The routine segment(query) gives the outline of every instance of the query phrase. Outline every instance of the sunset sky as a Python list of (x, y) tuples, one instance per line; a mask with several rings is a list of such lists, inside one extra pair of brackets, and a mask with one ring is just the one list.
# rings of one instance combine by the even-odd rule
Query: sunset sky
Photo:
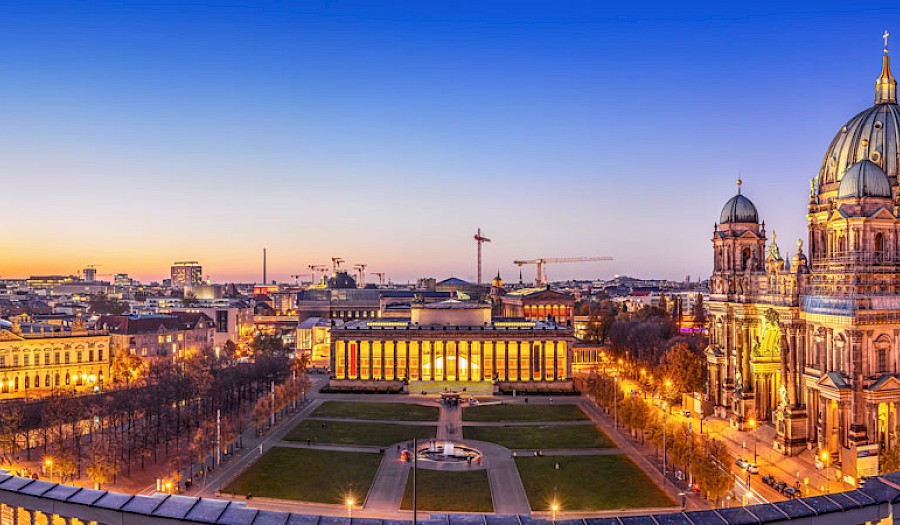
[(613, 256), (614, 262), (550, 266), (550, 278), (609, 278), (616, 274), (663, 278), (706, 277), (711, 269), (711, 232), (723, 203), (734, 194), (737, 176), (786, 253), (804, 232), (808, 188), (831, 138), (846, 120), (872, 104), (874, 81), (881, 69), (882, 31), (896, 30), (895, 48), (900, 56), (900, 8), (896, 2), (757, 2), (734, 8), (729, 1), (685, 6), (678, 2), (219, 2), (32, 2), (0, 3), (0, 172), (4, 234), (0, 277), (75, 272), (87, 264), (100, 265), (99, 274), (124, 272), (142, 280), (163, 279), (174, 260), (199, 260), (213, 281), (260, 280), (262, 247), (269, 248), (269, 276), (283, 281), (337, 255), (403, 282), (422, 276), (476, 278), (476, 228), (494, 240), (484, 248), (485, 274), (516, 280), (515, 258)]

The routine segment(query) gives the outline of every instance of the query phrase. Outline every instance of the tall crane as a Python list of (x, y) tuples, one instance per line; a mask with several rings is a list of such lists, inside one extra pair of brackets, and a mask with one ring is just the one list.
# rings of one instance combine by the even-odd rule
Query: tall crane
[(364, 263), (358, 263), (352, 267), (357, 271), (358, 281), (358, 286), (361, 288), (365, 288), (365, 270), (368, 265)]
[(492, 240), (482, 235), (479, 227), (474, 238), (477, 244), (477, 284), (480, 286), (482, 282), (482, 244), (485, 242), (490, 242)]
[(545, 267), (548, 263), (567, 263), (586, 262), (609, 261), (614, 259), (611, 257), (572, 257), (568, 258), (543, 258), (527, 260), (517, 260), (512, 262), (520, 267), (527, 264), (532, 264), (536, 265), (536, 275), (535, 284), (538, 286), (545, 286), (547, 283)]
[(320, 273), (324, 276), (324, 274), (327, 270), (327, 265), (308, 265), (308, 268), (312, 271), (313, 279), (313, 284), (317, 284), (319, 281), (316, 276)]
[(341, 270), (341, 264), (345, 261), (343, 258), (337, 257), (333, 257), (331, 258), (333, 265), (333, 273), (336, 273), (335, 274)]
[(384, 278), (386, 274), (385, 272), (372, 272), (374, 275), (378, 276), (379, 280), (379, 286), (384, 286)]
[(315, 277), (315, 273), (305, 273), (303, 274), (292, 274), (291, 277), (295, 280), (295, 284), (299, 284), (301, 283), (300, 279), (308, 276), (312, 278), (314, 284)]

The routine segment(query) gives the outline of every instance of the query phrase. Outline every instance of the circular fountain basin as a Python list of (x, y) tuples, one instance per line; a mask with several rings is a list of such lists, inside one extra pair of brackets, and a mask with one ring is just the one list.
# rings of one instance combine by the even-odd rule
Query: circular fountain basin
[(431, 461), (441, 463), (465, 463), (469, 464), (473, 462), (480, 463), (482, 453), (478, 450), (457, 442), (438, 440), (417, 449), (417, 455), (419, 460)]

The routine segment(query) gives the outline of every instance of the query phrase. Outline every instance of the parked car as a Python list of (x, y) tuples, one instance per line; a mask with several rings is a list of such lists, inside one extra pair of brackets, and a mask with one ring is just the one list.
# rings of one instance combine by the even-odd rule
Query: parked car
[(744, 459), (740, 457), (736, 459), (735, 463), (739, 468), (744, 469), (745, 467), (748, 463)]
[(747, 462), (749, 463), (745, 463), (744, 469), (749, 473), (752, 474), (759, 474), (759, 469), (757, 464), (751, 463)]
[(783, 492), (785, 496), (789, 497), (790, 498), (794, 498), (799, 497), (799, 492), (793, 487), (786, 487)]
[(763, 483), (767, 485), (772, 486), (776, 483), (776, 479), (772, 476), (770, 475), (763, 475), (761, 479)]
[(778, 481), (771, 487), (777, 491), (781, 493), (785, 492), (784, 491), (787, 487), (786, 483), (782, 481)]
[(684, 410), (683, 412), (682, 410), (682, 415), (687, 418), (692, 418), (692, 412), (689, 410)]

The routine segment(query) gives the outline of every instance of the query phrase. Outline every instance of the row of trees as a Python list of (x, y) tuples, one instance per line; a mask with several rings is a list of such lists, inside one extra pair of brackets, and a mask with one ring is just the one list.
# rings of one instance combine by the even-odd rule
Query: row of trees
[(115, 357), (113, 373), (124, 378), (122, 388), (99, 394), (79, 395), (61, 389), (48, 398), (26, 403), (6, 403), (0, 413), (0, 446), (3, 454), (15, 455), (23, 451), (29, 458), (36, 449), (52, 464), (54, 476), (65, 481), (87, 475), (96, 483), (106, 483), (120, 474), (130, 475), (133, 467), (145, 468), (147, 462), (167, 462), (177, 481), (181, 472), (193, 472), (194, 465), (201, 465), (218, 450), (227, 453), (231, 451), (229, 446), (253, 420), (257, 400), (268, 401), (275, 390), (274, 405), (269, 405), (269, 414), (293, 409), (310, 384), (305, 375), (305, 362), (297, 360), (279, 341), (262, 336), (253, 341), (254, 359), (250, 362), (225, 366), (210, 352), (200, 352), (180, 360), (159, 359), (145, 361), (129, 354)]
[(585, 379), (580, 388), (608, 413), (617, 410), (618, 421), (627, 428), (632, 437), (643, 444), (649, 442), (656, 448), (657, 457), (663, 450), (668, 464), (683, 471), (698, 484), (708, 499), (716, 503), (729, 491), (733, 483), (731, 475), (727, 467), (731, 461), (722, 442), (708, 437), (695, 434), (687, 424), (668, 424), (664, 414), (650, 406), (641, 396), (625, 394), (617, 385), (614, 379), (608, 376), (594, 374)]

